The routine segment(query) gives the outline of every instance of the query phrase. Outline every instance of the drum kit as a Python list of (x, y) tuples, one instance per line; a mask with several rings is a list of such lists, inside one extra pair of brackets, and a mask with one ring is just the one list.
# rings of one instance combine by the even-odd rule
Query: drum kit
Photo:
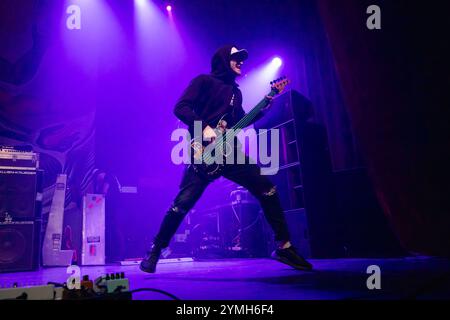
[(221, 258), (234, 258), (265, 257), (268, 253), (268, 239), (262, 211), (258, 203), (248, 191), (241, 187), (239, 187), (230, 193), (230, 202), (224, 205), (219, 205), (205, 210), (197, 211), (192, 210), (189, 214), (187, 221), (187, 225), (188, 241), (193, 257), (198, 259)]

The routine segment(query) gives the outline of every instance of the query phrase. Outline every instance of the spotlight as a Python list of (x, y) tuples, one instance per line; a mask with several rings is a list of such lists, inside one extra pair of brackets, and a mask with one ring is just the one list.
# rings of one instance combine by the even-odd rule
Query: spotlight
[(278, 57), (274, 57), (276, 58), (273, 58), (272, 62), (274, 66), (278, 68), (279, 67), (282, 65), (282, 60)]
[(137, 5), (142, 7), (146, 5), (146, 0), (136, 0), (134, 1), (138, 4)]
[(166, 8), (167, 11), (170, 12), (172, 11), (172, 6), (171, 5), (167, 5)]

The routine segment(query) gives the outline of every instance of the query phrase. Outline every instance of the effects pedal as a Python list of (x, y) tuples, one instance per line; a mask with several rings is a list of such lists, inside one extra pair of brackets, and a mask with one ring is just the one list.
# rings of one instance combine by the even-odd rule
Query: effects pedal
[(104, 276), (98, 277), (95, 281), (94, 291), (101, 293), (111, 294), (118, 293), (129, 292), (129, 280), (125, 276), (124, 272), (120, 273), (114, 273), (108, 274)]
[(20, 287), (15, 284), (13, 287), (0, 289), (0, 300), (61, 300), (63, 295), (63, 288), (55, 286), (51, 284), (46, 285), (30, 286), (26, 286)]

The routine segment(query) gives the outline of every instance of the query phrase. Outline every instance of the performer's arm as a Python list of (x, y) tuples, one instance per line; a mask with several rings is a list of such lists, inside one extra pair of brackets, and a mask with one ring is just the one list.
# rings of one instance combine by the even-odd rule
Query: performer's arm
[[(194, 111), (194, 106), (200, 95), (202, 91), (203, 80), (204, 82), (203, 76), (198, 76), (193, 79), (185, 90), (180, 98), (176, 104), (174, 109), (174, 113), (178, 119), (179, 119), (184, 123), (189, 126), (193, 126), (195, 121), (202, 121), (201, 117)], [(208, 124), (202, 122), (202, 128), (204, 129)]]

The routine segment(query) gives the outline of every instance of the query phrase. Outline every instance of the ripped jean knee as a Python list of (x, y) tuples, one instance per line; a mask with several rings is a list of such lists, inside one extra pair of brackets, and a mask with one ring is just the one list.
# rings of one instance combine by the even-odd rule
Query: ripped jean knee
[(276, 186), (271, 187), (268, 191), (262, 193), (262, 196), (266, 197), (270, 197), (276, 195), (277, 193)]
[(187, 212), (187, 211), (178, 206), (174, 205), (172, 205), (167, 212), (166, 215), (184, 216)]

